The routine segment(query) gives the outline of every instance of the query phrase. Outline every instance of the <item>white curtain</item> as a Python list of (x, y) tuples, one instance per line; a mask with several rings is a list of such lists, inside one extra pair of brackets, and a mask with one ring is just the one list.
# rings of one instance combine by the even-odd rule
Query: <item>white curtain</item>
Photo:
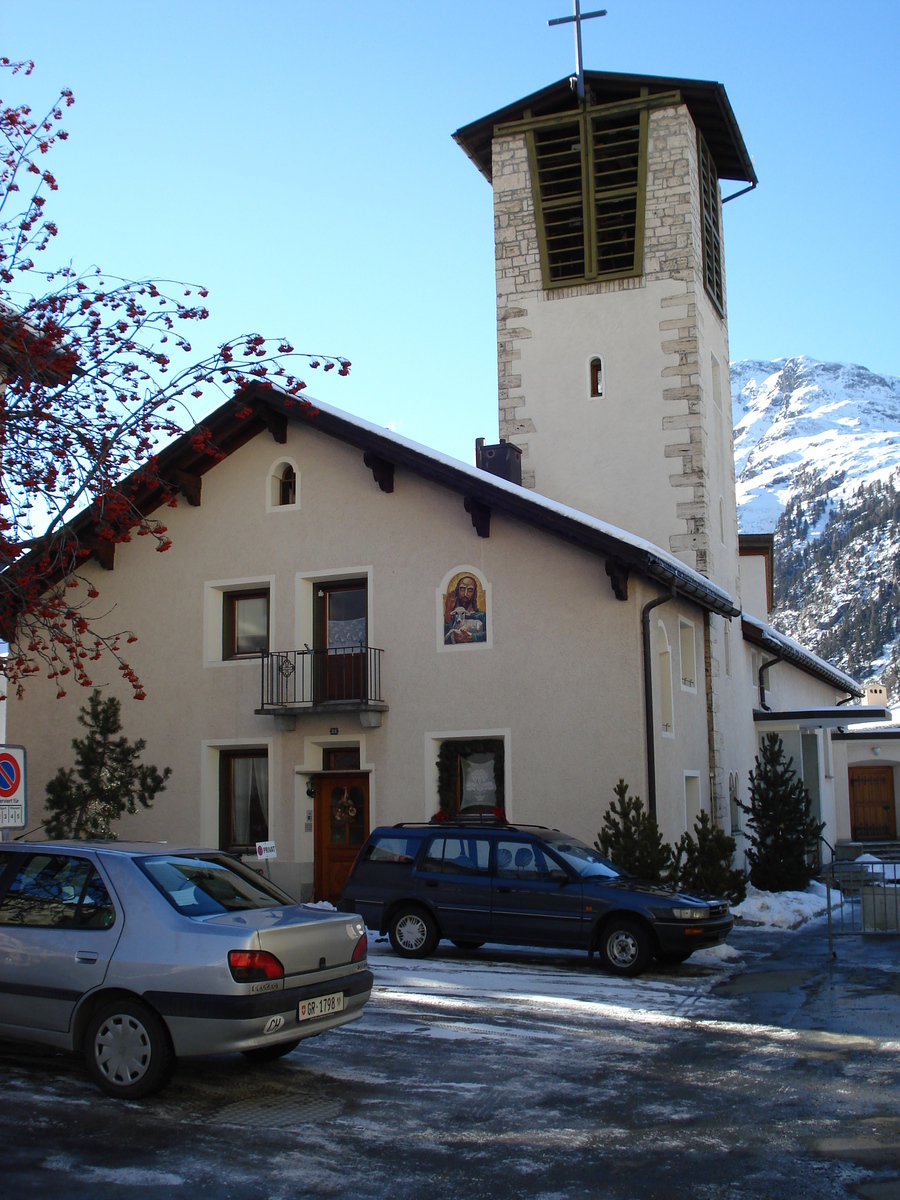
[(466, 757), (460, 756), (461, 784), (460, 809), (474, 805), (497, 806), (494, 766), (494, 755), (491, 751)]
[(232, 828), (235, 845), (250, 845), (250, 817), (253, 800), (257, 801), (267, 828), (268, 826), (268, 765), (266, 756), (236, 757), (232, 759)]

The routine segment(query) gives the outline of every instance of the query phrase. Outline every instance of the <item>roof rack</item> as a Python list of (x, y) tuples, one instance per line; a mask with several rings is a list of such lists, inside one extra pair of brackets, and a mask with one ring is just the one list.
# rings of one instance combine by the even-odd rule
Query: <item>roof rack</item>
[(524, 824), (496, 818), (491, 814), (470, 814), (472, 815), (443, 820), (415, 821), (394, 823), (391, 828), (421, 827), (426, 828), (446, 826), (450, 827), (469, 826), (484, 826), (500, 828), (549, 830), (555, 832), (559, 831), (549, 827), (530, 823)]

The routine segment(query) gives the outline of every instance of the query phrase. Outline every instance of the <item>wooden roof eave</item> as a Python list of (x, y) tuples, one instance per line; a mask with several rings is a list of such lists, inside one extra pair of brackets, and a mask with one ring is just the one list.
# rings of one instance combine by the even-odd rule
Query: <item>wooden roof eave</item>
[[(199, 428), (209, 430), (211, 441), (226, 457), (267, 428), (266, 407), (299, 422), (438, 484), (465, 498), (470, 497), (492, 510), (514, 518), (624, 567), (709, 611), (727, 617), (741, 615), (726, 593), (645, 547), (632, 544), (552, 506), (543, 505), (526, 490), (500, 481), (486, 471), (464, 470), (435, 455), (315, 405), (315, 401), (296, 399), (254, 382), (156, 455), (158, 477), (167, 479), (176, 471), (202, 476), (221, 460), (194, 447), (193, 441)], [(130, 498), (142, 516), (148, 516), (167, 500), (162, 485), (135, 484)], [(88, 542), (96, 521), (88, 508), (65, 526), (84, 543)], [(239, 418), (236, 413), (249, 406), (251, 415)], [(127, 492), (130, 482), (126, 478), (122, 486)]]
[[(703, 132), (721, 179), (740, 180), (756, 186), (758, 180), (737, 121), (723, 84), (712, 81), (585, 71), (585, 84), (595, 92), (595, 103), (600, 104), (630, 97), (637, 99), (643, 86), (651, 93), (679, 90), (696, 126)], [(527, 110), (535, 117), (578, 110), (578, 102), (567, 77), (458, 129), (451, 135), (488, 181), (492, 181), (491, 144), (494, 126), (521, 120)]]
[[(706, 587), (685, 570), (646, 550), (583, 523), (561, 511), (539, 505), (525, 489), (510, 490), (487, 472), (463, 472), (451, 464), (337, 415), (314, 406), (309, 410), (296, 405), (287, 411), (290, 416), (362, 450), (372, 452), (387, 461), (430, 480), (464, 497), (472, 497), (493, 510), (516, 518), (608, 559), (618, 560), (630, 569), (710, 611), (726, 617), (735, 617), (741, 614), (727, 595), (712, 585)], [(246, 391), (253, 394), (256, 401), (282, 407), (278, 392), (251, 384)]]

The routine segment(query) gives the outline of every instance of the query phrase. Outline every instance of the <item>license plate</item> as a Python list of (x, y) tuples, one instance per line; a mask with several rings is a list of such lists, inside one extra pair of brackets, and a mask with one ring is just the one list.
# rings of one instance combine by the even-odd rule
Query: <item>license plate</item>
[(342, 992), (331, 994), (300, 1002), (298, 1009), (298, 1020), (302, 1021), (342, 1012), (344, 996)]

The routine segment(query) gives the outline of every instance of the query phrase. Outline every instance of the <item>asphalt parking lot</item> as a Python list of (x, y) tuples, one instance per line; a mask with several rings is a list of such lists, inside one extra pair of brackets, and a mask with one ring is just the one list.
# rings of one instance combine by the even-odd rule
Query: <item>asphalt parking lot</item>
[(847, 939), (831, 960), (821, 921), (796, 932), (735, 929), (725, 958), (710, 951), (677, 968), (656, 969), (635, 982), (616, 979), (588, 967), (583, 955), (489, 947), (468, 956), (447, 945), (423, 964), (399, 960), (382, 941), (370, 947), (377, 988), (361, 1022), (307, 1042), (276, 1065), (252, 1066), (239, 1057), (180, 1064), (168, 1091), (143, 1103), (120, 1104), (97, 1093), (77, 1060), (40, 1049), (0, 1044), (4, 1192), (17, 1197), (301, 1197), (471, 1200), (678, 1197), (900, 1200), (900, 943), (895, 939)]

